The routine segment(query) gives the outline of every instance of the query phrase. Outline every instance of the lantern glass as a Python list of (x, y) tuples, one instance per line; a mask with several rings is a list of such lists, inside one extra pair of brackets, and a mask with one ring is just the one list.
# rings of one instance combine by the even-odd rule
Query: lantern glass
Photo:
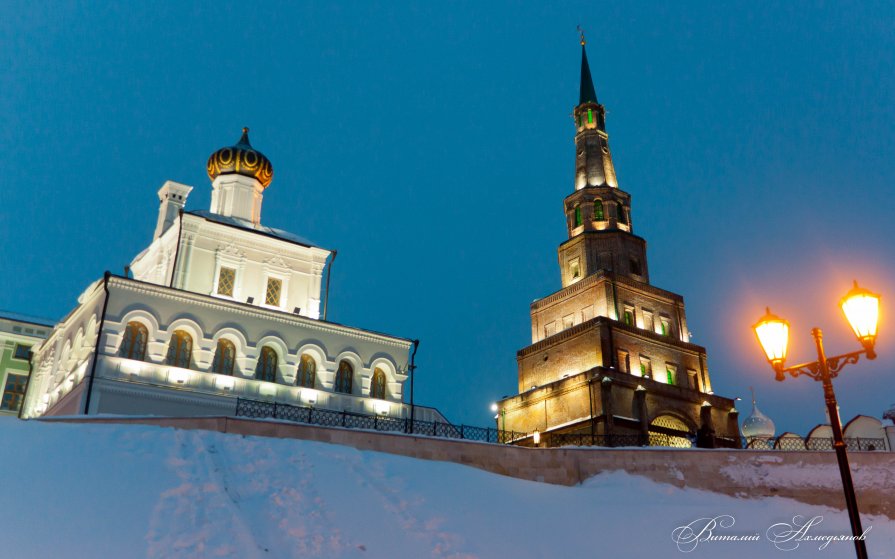
[(877, 336), (880, 296), (858, 286), (855, 280), (854, 287), (840, 300), (840, 306), (859, 341), (866, 347), (872, 348)]
[(765, 315), (753, 327), (769, 362), (776, 368), (782, 366), (786, 359), (789, 334), (789, 323), (785, 320), (770, 313), (768, 308)]

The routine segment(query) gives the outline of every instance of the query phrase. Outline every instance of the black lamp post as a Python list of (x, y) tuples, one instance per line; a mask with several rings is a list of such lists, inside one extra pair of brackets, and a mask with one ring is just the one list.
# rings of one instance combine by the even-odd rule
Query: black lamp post
[(812, 328), (811, 333), (816, 345), (817, 361), (785, 367), (789, 333), (789, 322), (770, 313), (770, 309), (753, 327), (770, 364), (776, 373), (776, 380), (783, 381), (787, 372), (794, 377), (806, 375), (822, 383), (834, 440), (834, 448), (836, 453), (858, 559), (867, 559), (867, 554), (855, 492), (848, 462), (848, 458), (837, 407), (837, 403), (831, 380), (836, 377), (845, 364), (856, 364), (863, 353), (869, 360), (876, 357), (874, 346), (877, 334), (880, 296), (860, 288), (856, 281), (853, 287), (839, 303), (864, 350), (828, 357), (824, 352), (822, 329)]

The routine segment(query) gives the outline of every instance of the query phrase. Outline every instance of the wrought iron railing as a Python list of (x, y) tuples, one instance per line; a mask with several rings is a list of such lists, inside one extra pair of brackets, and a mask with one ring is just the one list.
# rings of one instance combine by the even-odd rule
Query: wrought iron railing
[(378, 415), (360, 414), (352, 412), (327, 410), (308, 407), (238, 398), (237, 403), (236, 416), (252, 418), (272, 418), (314, 425), (424, 435), (445, 438), (469, 440), (500, 444), (508, 444), (531, 436), (524, 433), (465, 425), (456, 425), (446, 422), (414, 420), (411, 425), (411, 418), (397, 418)]
[[(416, 420), (411, 423), (411, 419), (331, 410), (238, 398), (236, 413), (237, 417), (258, 418), (270, 418), (315, 425), (423, 435), (436, 437), (477, 441), (499, 444), (520, 443), (527, 446), (533, 446), (532, 434), (466, 425), (457, 425), (445, 422)], [(793, 436), (783, 436), (775, 439), (732, 437), (712, 437), (708, 440), (684, 434), (679, 435), (650, 432), (643, 434), (542, 433), (540, 445), (548, 447), (581, 446), (614, 447), (670, 447), (674, 448), (704, 446), (718, 448), (774, 450), (789, 451), (800, 450), (833, 451), (833, 438), (816, 438), (803, 439)], [(845, 438), (848, 451), (886, 451), (884, 438)]]
[[(744, 438), (740, 439), (740, 448), (759, 449), (770, 449), (788, 451), (803, 450), (816, 451), (834, 451), (834, 438), (813, 437), (805, 439), (795, 436), (784, 436), (774, 439), (752, 438), (748, 439)], [(886, 441), (882, 438), (869, 438), (847, 437), (843, 439), (848, 451), (886, 451)]]

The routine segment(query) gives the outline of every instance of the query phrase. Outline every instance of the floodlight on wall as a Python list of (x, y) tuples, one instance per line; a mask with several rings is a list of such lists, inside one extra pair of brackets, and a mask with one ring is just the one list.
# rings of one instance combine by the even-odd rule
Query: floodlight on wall
[(249, 304), (253, 304), (254, 302), (254, 297), (251, 297), (251, 296), (247, 298), (247, 303)]
[(293, 314), (298, 315), (300, 315), (301, 311), (302, 310), (298, 307), (294, 307)]

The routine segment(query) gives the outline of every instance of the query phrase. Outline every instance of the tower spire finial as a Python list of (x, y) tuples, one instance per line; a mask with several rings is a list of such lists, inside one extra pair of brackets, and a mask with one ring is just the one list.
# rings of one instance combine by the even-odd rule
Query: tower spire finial
[(584, 35), (579, 25), (578, 29), (581, 33), (580, 37), (580, 41), (582, 48), (580, 87), (579, 105), (590, 102), (594, 103), (598, 102), (587, 58)]
[(584, 31), (579, 24), (577, 27), (577, 31), (579, 32), (580, 36), (580, 42), (581, 46), (585, 46), (586, 43)]

